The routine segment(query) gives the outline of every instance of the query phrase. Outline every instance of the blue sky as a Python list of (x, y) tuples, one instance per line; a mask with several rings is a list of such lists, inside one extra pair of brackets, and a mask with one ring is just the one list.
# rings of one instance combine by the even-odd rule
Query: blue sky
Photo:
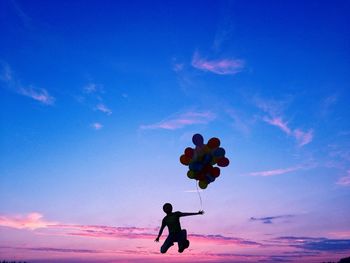
[(39, 260), (86, 260), (90, 254), (98, 262), (132, 260), (154, 261), (163, 259), (159, 253), (159, 244), (152, 242), (163, 215), (161, 208), (164, 202), (171, 202), (178, 211), (198, 211), (200, 207), (194, 181), (187, 178), (186, 167), (180, 164), (179, 157), (185, 148), (192, 145), (192, 134), (201, 133), (207, 141), (210, 137), (219, 137), (231, 162), (217, 180), (201, 193), (205, 215), (182, 220), (189, 233), (192, 246), (187, 255), (179, 255), (173, 251), (168, 256), (169, 261), (180, 262), (193, 255), (216, 262), (235, 262), (264, 260), (270, 262), (281, 260), (316, 262), (339, 259), (350, 252), (350, 213), (348, 208), (350, 176), (349, 66), (349, 3), (345, 1), (271, 2), (251, 1), (151, 1), (32, 1), (6, 0), (0, 2), (0, 98), (1, 102), (0, 157), (0, 228), (0, 250), (8, 259)]

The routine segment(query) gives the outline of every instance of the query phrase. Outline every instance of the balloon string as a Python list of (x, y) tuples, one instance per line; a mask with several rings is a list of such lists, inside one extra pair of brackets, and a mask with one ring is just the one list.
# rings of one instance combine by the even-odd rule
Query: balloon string
[(201, 207), (200, 209), (202, 212), (203, 208), (202, 203), (202, 199), (200, 194), (200, 190), (199, 192), (197, 181), (195, 181), (196, 187), (200, 202), (200, 207)]

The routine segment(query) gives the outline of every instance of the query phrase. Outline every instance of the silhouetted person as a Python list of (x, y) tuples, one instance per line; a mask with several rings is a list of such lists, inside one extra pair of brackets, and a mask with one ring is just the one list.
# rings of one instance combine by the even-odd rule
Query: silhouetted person
[(183, 213), (178, 211), (173, 213), (172, 211), (173, 207), (170, 203), (166, 203), (163, 207), (163, 211), (167, 214), (163, 219), (162, 224), (155, 242), (159, 242), (159, 239), (166, 225), (169, 231), (169, 234), (165, 241), (160, 250), (161, 253), (166, 253), (169, 248), (174, 245), (174, 242), (178, 242), (178, 252), (181, 253), (187, 248), (188, 248), (190, 243), (187, 239), (187, 233), (185, 229), (181, 229), (180, 221), (180, 217), (187, 216), (198, 215), (202, 215), (205, 211), (200, 211), (196, 213)]

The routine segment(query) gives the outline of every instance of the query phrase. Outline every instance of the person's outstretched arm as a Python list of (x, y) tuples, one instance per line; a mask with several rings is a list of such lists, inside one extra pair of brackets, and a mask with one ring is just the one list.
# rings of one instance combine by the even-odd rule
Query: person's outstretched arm
[(155, 238), (155, 242), (159, 242), (159, 239), (162, 234), (163, 231), (166, 225), (164, 222), (164, 221), (163, 219), (161, 227), (159, 231), (159, 233), (156, 239)]
[(181, 211), (180, 216), (180, 217), (187, 216), (197, 215), (201, 215), (205, 213), (204, 212), (203, 210), (198, 211), (200, 212), (194, 213), (182, 213)]

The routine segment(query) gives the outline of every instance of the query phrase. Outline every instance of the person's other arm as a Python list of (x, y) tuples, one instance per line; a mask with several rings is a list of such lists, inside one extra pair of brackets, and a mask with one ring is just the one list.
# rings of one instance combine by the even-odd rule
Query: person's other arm
[(159, 239), (162, 234), (163, 231), (166, 225), (164, 221), (164, 219), (163, 219), (161, 227), (159, 231), (159, 233), (156, 239), (155, 238), (155, 242), (159, 242)]

